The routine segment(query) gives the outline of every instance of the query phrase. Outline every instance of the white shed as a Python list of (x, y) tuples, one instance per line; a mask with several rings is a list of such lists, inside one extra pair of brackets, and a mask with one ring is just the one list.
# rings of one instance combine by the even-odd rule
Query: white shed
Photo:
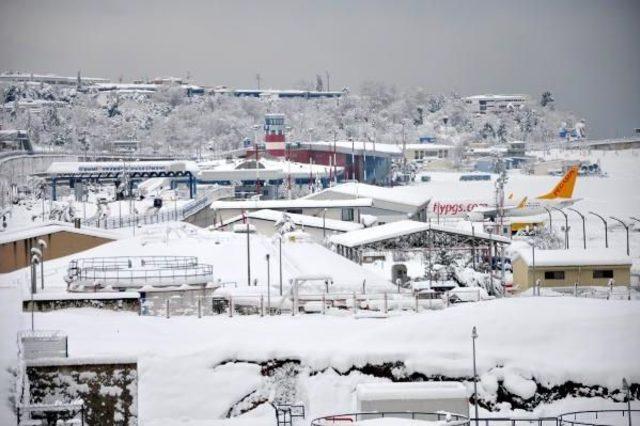
[(356, 389), (356, 411), (361, 412), (401, 412), (405, 411), (420, 412), (433, 412), (444, 411), (465, 416), (469, 416), (469, 403), (466, 388), (460, 382), (443, 382), (412, 382), (390, 383), (375, 383), (359, 384)]

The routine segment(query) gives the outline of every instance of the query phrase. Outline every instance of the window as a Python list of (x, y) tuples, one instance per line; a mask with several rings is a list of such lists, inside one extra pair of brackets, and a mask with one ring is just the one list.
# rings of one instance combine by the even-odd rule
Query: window
[(354, 212), (353, 208), (344, 208), (343, 210), (342, 208), (341, 219), (344, 221), (353, 221), (354, 219)]
[(565, 278), (565, 272), (563, 271), (545, 271), (545, 272), (544, 276), (545, 280), (564, 280)]
[(613, 275), (613, 270), (593, 270), (593, 278), (596, 279), (601, 278), (599, 279), (606, 278), (613, 278), (614, 274)]

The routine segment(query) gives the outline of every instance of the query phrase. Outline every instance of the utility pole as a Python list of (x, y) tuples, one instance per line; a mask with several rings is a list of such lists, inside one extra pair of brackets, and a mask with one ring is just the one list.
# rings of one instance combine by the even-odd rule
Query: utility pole
[(330, 90), (330, 75), (328, 71), (325, 71), (326, 77), (326, 87), (327, 85), (326, 91), (329, 92)]
[(250, 253), (250, 225), (248, 213), (248, 209), (245, 212), (246, 227), (247, 241), (247, 287), (251, 286), (251, 276)]
[(478, 403), (477, 380), (476, 355), (476, 340), (478, 337), (477, 328), (474, 326), (472, 330), (472, 335), (473, 361), (473, 372), (474, 394), (475, 421), (476, 426), (479, 426), (478, 409)]
[(278, 239), (279, 241), (279, 290), (280, 296), (282, 296), (283, 288), (282, 266), (282, 235), (280, 235)]
[(268, 315), (271, 315), (271, 307), (270, 286), (270, 254), (266, 254), (267, 272), (267, 303)]
[(261, 88), (260, 81), (261, 83), (261, 77), (259, 73), (256, 74), (257, 87), (259, 91)]

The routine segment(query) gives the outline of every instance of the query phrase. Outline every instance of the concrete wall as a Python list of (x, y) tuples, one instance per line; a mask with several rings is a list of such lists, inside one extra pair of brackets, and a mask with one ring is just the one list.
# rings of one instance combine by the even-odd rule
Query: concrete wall
[(48, 247), (44, 254), (45, 261), (65, 256), (83, 251), (106, 243), (112, 241), (111, 239), (65, 231), (59, 231), (17, 241), (0, 244), (0, 273), (10, 272), (28, 266), (31, 258), (30, 251), (32, 247), (38, 247), (37, 240), (42, 239), (47, 243)]
[(26, 371), (29, 380), (30, 390), (30, 396), (29, 403), (34, 404), (62, 401), (68, 402), (81, 397), (86, 407), (85, 421), (87, 425), (113, 426), (118, 425), (137, 425), (138, 421), (137, 398), (137, 362), (131, 362), (105, 361), (101, 363), (93, 361), (89, 363), (66, 358), (58, 362), (54, 360), (47, 364), (37, 361), (27, 364)]
[[(593, 279), (593, 270), (613, 270), (613, 274), (616, 285), (625, 285), (630, 283), (630, 266), (613, 265), (611, 266), (581, 266), (535, 267), (535, 275), (533, 268), (528, 266), (520, 257), (512, 262), (513, 270), (513, 282), (520, 290), (524, 290), (535, 285), (535, 280), (540, 279), (541, 287), (554, 287), (571, 286), (578, 282), (579, 285), (600, 286), (604, 286), (608, 284), (609, 278)], [(561, 280), (552, 279), (544, 279), (546, 271), (565, 271), (565, 278)]]

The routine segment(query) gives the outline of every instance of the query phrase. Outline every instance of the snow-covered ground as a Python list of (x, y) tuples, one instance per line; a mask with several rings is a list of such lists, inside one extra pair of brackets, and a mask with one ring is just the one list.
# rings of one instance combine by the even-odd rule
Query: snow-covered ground
[[(450, 377), (472, 377), (471, 328), (477, 325), (480, 335), (477, 345), (481, 397), (490, 400), (495, 397), (498, 380), (513, 394), (528, 398), (537, 387), (532, 380), (549, 387), (572, 381), (586, 385), (602, 385), (610, 390), (619, 389), (622, 376), (634, 383), (640, 382), (640, 370), (637, 355), (640, 350), (640, 304), (633, 301), (608, 301), (568, 298), (510, 298), (455, 306), (446, 310), (394, 316), (385, 320), (313, 315), (297, 317), (179, 317), (172, 318), (140, 317), (133, 313), (78, 309), (35, 314), (36, 326), (64, 330), (68, 335), (71, 356), (117, 355), (138, 357), (140, 373), (139, 388), (139, 407), (142, 424), (202, 424), (223, 417), (231, 407), (266, 380), (255, 363), (275, 359), (299, 360), (304, 368), (297, 378), (298, 397), (304, 402), (311, 417), (353, 411), (352, 396), (357, 383), (382, 380), (356, 371), (348, 373), (351, 367), (402, 361), (406, 369), (396, 373), (400, 376), (417, 372), (429, 376), (440, 374)], [(3, 361), (8, 362), (14, 354), (15, 327), (27, 325), (29, 314), (17, 314), (19, 295), (15, 288), (1, 288), (3, 335)], [(538, 414), (567, 411), (568, 404), (556, 403), (539, 407)], [(613, 401), (598, 400), (575, 404), (585, 407), (614, 407)], [(273, 411), (265, 410), (259, 418), (258, 424), (273, 425)], [(231, 360), (242, 362), (220, 365)]]
[[(264, 392), (270, 379), (261, 375), (259, 363), (275, 359), (299, 361), (299, 371), (294, 380), (297, 398), (306, 405), (309, 417), (354, 411), (353, 392), (357, 383), (389, 379), (369, 375), (357, 370), (367, 364), (402, 363), (394, 373), (399, 378), (415, 373), (428, 377), (437, 375), (466, 379), (472, 376), (470, 328), (478, 326), (479, 394), (486, 402), (496, 401), (499, 383), (509, 392), (526, 400), (541, 386), (551, 388), (571, 381), (586, 386), (604, 386), (610, 391), (620, 390), (622, 377), (640, 384), (640, 302), (566, 297), (517, 297), (456, 305), (443, 310), (391, 315), (387, 318), (361, 318), (350, 315), (320, 315), (261, 317), (256, 316), (176, 317), (169, 319), (93, 309), (71, 309), (35, 315), (38, 328), (65, 330), (68, 335), (71, 356), (117, 355), (138, 357), (140, 371), (139, 394), (141, 425), (203, 424), (273, 425), (273, 410), (263, 405), (239, 418), (222, 420), (230, 408), (253, 391)], [(246, 291), (246, 235), (198, 230), (187, 224), (169, 224), (145, 228), (134, 237), (124, 238), (82, 253), (82, 257), (122, 255), (196, 255), (201, 263), (213, 264), (215, 279), (235, 282)], [(586, 156), (593, 161), (599, 159), (609, 178), (579, 177), (576, 188), (577, 209), (625, 219), (640, 215), (640, 174), (636, 173), (640, 151), (555, 153), (560, 156)], [(396, 289), (388, 283), (387, 265), (363, 268), (303, 238), (283, 243), (283, 281), (301, 275), (332, 275), (337, 289), (354, 290), (366, 279), (368, 288)], [(27, 278), (25, 270), (0, 276), (0, 362), (3, 369), (0, 396), (6, 402), (10, 387), (3, 367), (15, 365), (15, 333), (29, 324), (29, 315), (20, 312), (20, 300), (26, 293)], [(403, 188), (408, 197), (414, 191), (431, 193), (436, 199), (489, 198), (494, 194), (492, 182), (456, 183), (455, 173), (431, 173), (432, 182)], [(278, 243), (274, 240), (252, 234), (252, 276), (260, 282), (256, 292), (264, 291), (267, 273), (265, 255), (271, 255), (271, 284), (278, 283)], [(621, 407), (611, 399), (570, 397), (537, 406), (533, 415), (554, 415), (571, 410)], [(516, 172), (510, 174), (507, 191), (521, 196), (545, 194), (557, 181), (557, 176), (526, 176)], [(67, 287), (62, 278), (71, 257), (45, 262), (46, 291), (58, 292)], [(588, 247), (605, 246), (602, 223), (590, 216), (587, 223)], [(570, 214), (570, 245), (581, 250), (582, 240), (580, 218)], [(610, 221), (609, 247), (624, 248), (624, 229)], [(637, 265), (640, 258), (640, 239), (635, 224), (631, 236), (631, 255)], [(1, 404), (0, 424), (11, 424), (10, 406)], [(514, 414), (511, 408), (502, 404), (500, 414)], [(554, 215), (554, 227), (559, 228), (561, 219)]]

